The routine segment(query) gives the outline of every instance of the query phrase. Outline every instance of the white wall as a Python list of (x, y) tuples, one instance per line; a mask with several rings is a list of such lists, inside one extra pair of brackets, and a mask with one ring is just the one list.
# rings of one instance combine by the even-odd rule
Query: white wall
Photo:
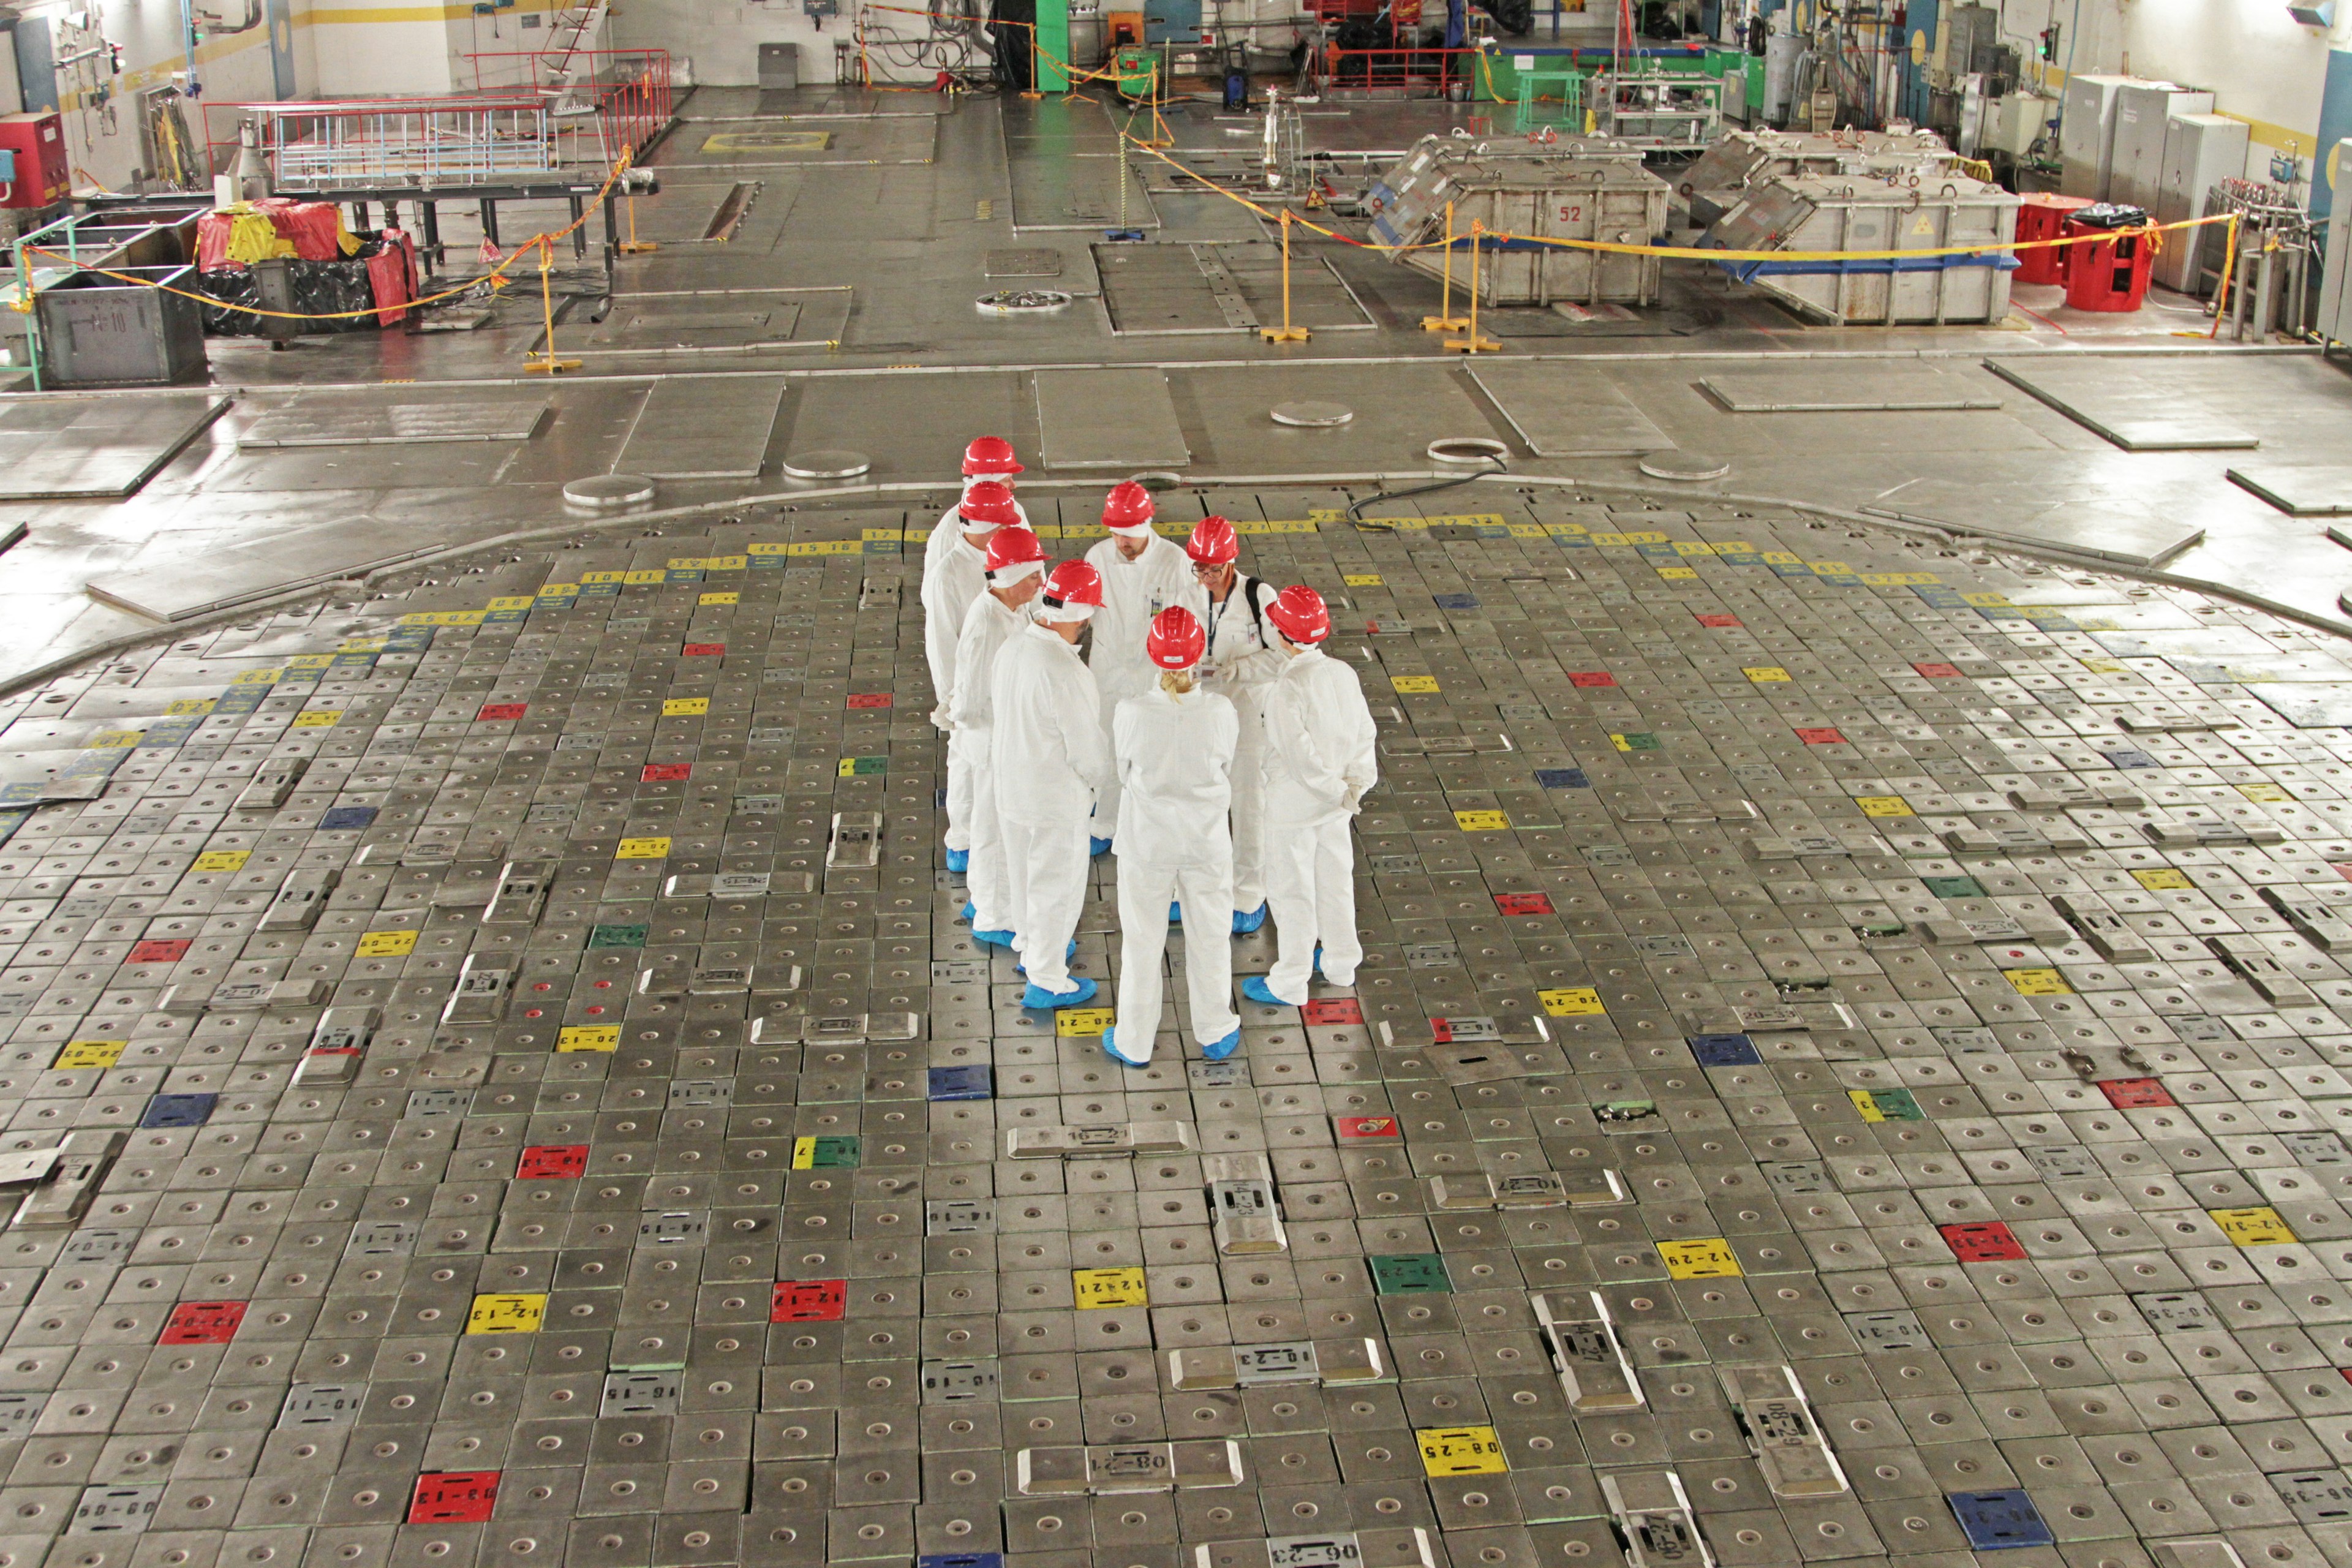
[[(693, 82), (721, 86), (756, 86), (760, 43), (791, 41), (800, 45), (799, 79), (805, 83), (835, 80), (835, 43), (853, 36), (852, 16), (858, 0), (841, 0), (843, 15), (825, 18), (821, 28), (805, 16), (801, 0), (629, 0), (616, 10), (613, 25), (616, 47), (664, 47), (690, 63)], [(928, 83), (934, 68), (908, 63), (908, 50), (893, 50), (897, 63), (883, 53), (870, 54), (876, 79)], [(922, 16), (876, 11), (868, 19), (876, 33), (919, 39), (929, 26)], [(927, 0), (890, 0), (911, 10), (924, 9)], [(974, 48), (970, 62), (981, 64), (984, 57)], [(960, 63), (964, 57), (950, 54), (950, 63)]]

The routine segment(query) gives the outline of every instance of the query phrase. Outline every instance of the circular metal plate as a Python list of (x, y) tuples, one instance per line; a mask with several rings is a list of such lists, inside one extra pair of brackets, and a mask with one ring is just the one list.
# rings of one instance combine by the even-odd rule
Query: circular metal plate
[(808, 480), (843, 479), (863, 475), (871, 470), (872, 460), (866, 454), (850, 449), (819, 449), (789, 455), (782, 462), (782, 472), (788, 478)]
[(1147, 470), (1131, 475), (1131, 480), (1148, 491), (1157, 494), (1179, 488), (1184, 482), (1179, 474), (1162, 470)]
[(1508, 450), (1501, 441), (1483, 437), (1448, 437), (1431, 443), (1426, 449), (1426, 455), (1433, 460), (1443, 463), (1476, 466), (1491, 463), (1499, 464), (1507, 459)]
[(1684, 481), (1702, 481), (1724, 477), (1732, 470), (1729, 460), (1706, 454), (1683, 451), (1662, 451), (1646, 454), (1639, 459), (1640, 472), (1656, 479)]
[(569, 504), (592, 510), (613, 510), (649, 502), (656, 494), (655, 481), (644, 476), (630, 474), (614, 473), (589, 477), (568, 482), (563, 489), (563, 498)]
[(976, 307), (982, 315), (1005, 316), (1053, 313), (1066, 309), (1074, 297), (1064, 291), (1045, 289), (1009, 289), (993, 292), (981, 297), (976, 301)]
[(1278, 424), (1296, 427), (1320, 428), (1335, 427), (1350, 423), (1355, 416), (1353, 409), (1335, 403), (1319, 401), (1293, 401), (1276, 405), (1270, 412), (1272, 419)]

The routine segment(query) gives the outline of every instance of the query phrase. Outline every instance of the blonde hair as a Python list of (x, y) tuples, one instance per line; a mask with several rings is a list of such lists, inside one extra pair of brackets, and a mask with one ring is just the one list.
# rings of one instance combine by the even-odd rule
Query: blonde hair
[(1171, 694), (1180, 696), (1189, 693), (1194, 689), (1193, 672), (1190, 669), (1179, 670), (1163, 670), (1159, 677), (1160, 689)]

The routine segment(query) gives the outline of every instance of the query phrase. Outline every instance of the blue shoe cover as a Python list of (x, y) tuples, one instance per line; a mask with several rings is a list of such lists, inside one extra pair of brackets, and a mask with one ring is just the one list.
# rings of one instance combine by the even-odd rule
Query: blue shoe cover
[(1110, 838), (1089, 837), (1089, 857), (1099, 857), (1110, 849), (1112, 843)]
[(976, 913), (976, 907), (973, 901), (968, 900), (962, 906), (959, 913), (959, 918), (967, 921), (972, 920)]
[(1047, 1010), (1080, 1005), (1092, 1000), (1097, 993), (1097, 984), (1092, 979), (1076, 978), (1076, 989), (1066, 993), (1048, 992), (1033, 982), (1025, 986), (1023, 1001), (1024, 1008)]
[(947, 849), (945, 853), (946, 868), (952, 873), (961, 874), (968, 870), (970, 860), (970, 852), (966, 850)]
[(1138, 1060), (1122, 1053), (1114, 1040), (1115, 1026), (1105, 1030), (1101, 1042), (1106, 1054), (1124, 1066), (1134, 1068), (1141, 1068), (1150, 1066), (1149, 1059)]
[(1234, 911), (1232, 917), (1232, 933), (1237, 935), (1249, 934), (1262, 929), (1267, 915), (1267, 906), (1262, 902), (1254, 911)]
[(1241, 1044), (1241, 1031), (1237, 1027), (1223, 1038), (1202, 1047), (1203, 1058), (1213, 1062), (1224, 1060), (1234, 1055)]
[[(1066, 963), (1074, 959), (1077, 951), (1077, 943), (1073, 940), (1067, 943), (1065, 957)], [(1016, 963), (1016, 973), (1025, 976), (1026, 973), (1025, 964)]]
[(1243, 994), (1250, 1000), (1265, 1005), (1279, 1006), (1297, 1006), (1300, 1004), (1285, 1000), (1271, 991), (1265, 977), (1260, 974), (1244, 978), (1242, 987)]
[(971, 932), (973, 940), (978, 943), (1011, 949), (1013, 934), (1010, 930), (975, 931)]

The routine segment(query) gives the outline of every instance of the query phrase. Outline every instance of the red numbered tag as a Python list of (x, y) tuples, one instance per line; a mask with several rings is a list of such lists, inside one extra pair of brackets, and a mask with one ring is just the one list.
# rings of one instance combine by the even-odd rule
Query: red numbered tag
[(477, 717), (478, 721), (495, 721), (518, 720), (524, 716), (528, 703), (493, 703), (484, 705), (478, 710)]
[(1960, 677), (1960, 671), (1954, 665), (1945, 662), (1915, 662), (1912, 667), (1919, 676), (1933, 679), (1954, 679)]
[(846, 700), (846, 707), (851, 710), (879, 710), (892, 708), (893, 699), (889, 692), (850, 694)]
[(726, 650), (726, 645), (722, 643), (688, 643), (682, 646), (682, 656), (687, 657), (722, 657)]
[(1360, 1004), (1354, 997), (1319, 1000), (1310, 1000), (1301, 1006), (1303, 1022), (1309, 1026), (1334, 1026), (1360, 1025), (1363, 1021)]
[(691, 773), (691, 763), (669, 763), (666, 764), (646, 764), (641, 768), (640, 782), (669, 782), (688, 780)]
[(2118, 1109), (2174, 1106), (2178, 1103), (2158, 1079), (2151, 1078), (2137, 1078), (2099, 1081), (2098, 1086), (2114, 1107)]
[(183, 1301), (173, 1307), (158, 1339), (158, 1344), (226, 1344), (233, 1340), (247, 1310), (247, 1302), (242, 1301)]
[(838, 1321), (845, 1316), (846, 1279), (804, 1281), (779, 1281), (772, 1287), (771, 1321), (774, 1322)]
[(518, 1180), (571, 1179), (584, 1176), (589, 1152), (588, 1145), (545, 1145), (526, 1147), (521, 1152), (516, 1174)]
[(1555, 910), (1548, 894), (1540, 893), (1495, 894), (1495, 901), (1500, 913), (1512, 916), (1546, 915), (1553, 914)]
[(1618, 685), (1612, 674), (1605, 671), (1572, 671), (1568, 674), (1573, 687), (1585, 689), (1597, 688), (1612, 688)]
[(1396, 1118), (1389, 1116), (1334, 1117), (1335, 1136), (1341, 1141), (1402, 1141), (1401, 1128)]
[(1696, 619), (1702, 626), (1713, 628), (1738, 628), (1744, 625), (1738, 616), (1726, 614), (1697, 615)]
[(1794, 732), (1801, 741), (1808, 746), (1845, 743), (1845, 739), (1840, 731), (1834, 728), (1797, 728)]
[(409, 1523), (485, 1522), (493, 1516), (501, 1472), (493, 1470), (463, 1472), (425, 1472), (416, 1479), (407, 1518)]
[(2028, 1256), (2004, 1222), (1992, 1221), (1939, 1226), (1937, 1229), (1960, 1262), (2021, 1260)]
[(193, 943), (190, 939), (152, 939), (135, 942), (131, 949), (126, 961), (131, 963), (173, 963), (184, 958)]

